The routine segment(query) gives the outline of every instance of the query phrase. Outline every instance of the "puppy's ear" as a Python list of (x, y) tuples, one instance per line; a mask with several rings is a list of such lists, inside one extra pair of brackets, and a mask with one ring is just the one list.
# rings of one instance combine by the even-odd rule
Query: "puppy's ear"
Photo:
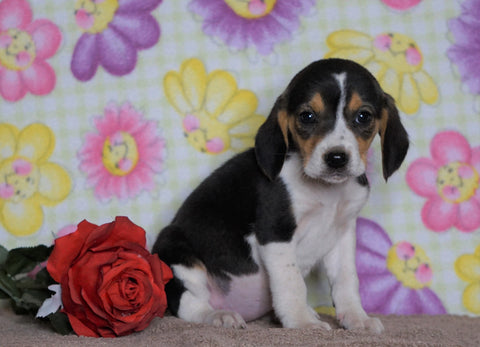
[(288, 147), (288, 138), (287, 121), (285, 105), (285, 98), (281, 95), (277, 100), (267, 119), (266, 120), (259, 129), (255, 139), (255, 152), (258, 165), (266, 176), (271, 180), (273, 180), (277, 177), (281, 170), (285, 159)]
[(381, 123), (379, 132), (381, 137), (382, 151), (383, 175), (386, 181), (400, 166), (404, 159), (408, 150), (409, 144), (408, 135), (400, 120), (399, 114), (393, 98), (389, 95), (385, 93), (385, 101), (382, 113)]

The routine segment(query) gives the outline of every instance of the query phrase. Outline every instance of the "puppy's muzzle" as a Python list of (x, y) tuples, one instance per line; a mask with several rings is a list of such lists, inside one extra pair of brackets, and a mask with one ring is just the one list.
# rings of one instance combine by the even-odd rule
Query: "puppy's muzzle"
[(340, 147), (330, 149), (326, 154), (325, 152), (323, 159), (326, 164), (329, 168), (337, 170), (342, 169), (346, 167), (349, 161), (349, 156), (345, 149)]

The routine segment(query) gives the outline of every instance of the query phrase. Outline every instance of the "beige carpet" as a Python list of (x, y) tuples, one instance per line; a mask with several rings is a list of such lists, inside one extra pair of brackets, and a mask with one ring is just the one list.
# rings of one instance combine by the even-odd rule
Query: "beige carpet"
[(347, 331), (337, 328), (329, 332), (314, 330), (283, 329), (266, 318), (248, 324), (248, 328), (244, 330), (227, 329), (187, 323), (169, 315), (162, 319), (155, 319), (149, 327), (142, 332), (116, 339), (101, 339), (78, 337), (76, 335), (62, 336), (50, 330), (48, 326), (35, 322), (32, 317), (16, 316), (8, 309), (0, 308), (0, 347), (11, 346), (104, 346), (129, 347), (152, 346), (325, 346), (480, 346), (480, 318), (475, 318), (460, 316), (393, 316), (381, 317), (386, 329), (385, 333), (378, 335), (361, 332)]

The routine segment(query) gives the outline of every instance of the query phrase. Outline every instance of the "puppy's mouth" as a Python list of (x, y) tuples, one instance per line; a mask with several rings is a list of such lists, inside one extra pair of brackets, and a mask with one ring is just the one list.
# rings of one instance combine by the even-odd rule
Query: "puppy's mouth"
[(303, 172), (305, 177), (310, 180), (328, 184), (340, 184), (346, 182), (350, 178), (356, 176), (353, 174), (349, 172), (351, 171), (344, 169), (340, 170), (329, 170), (323, 171), (313, 175), (310, 173)]

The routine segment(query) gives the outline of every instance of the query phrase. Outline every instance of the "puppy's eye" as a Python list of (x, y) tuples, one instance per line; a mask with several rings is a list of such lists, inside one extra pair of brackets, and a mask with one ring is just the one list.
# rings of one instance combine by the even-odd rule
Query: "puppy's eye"
[(367, 111), (359, 111), (355, 119), (355, 122), (360, 125), (369, 125), (373, 118), (371, 113)]
[(316, 117), (313, 113), (309, 112), (303, 112), (299, 115), (299, 119), (302, 124), (312, 124), (316, 122)]

